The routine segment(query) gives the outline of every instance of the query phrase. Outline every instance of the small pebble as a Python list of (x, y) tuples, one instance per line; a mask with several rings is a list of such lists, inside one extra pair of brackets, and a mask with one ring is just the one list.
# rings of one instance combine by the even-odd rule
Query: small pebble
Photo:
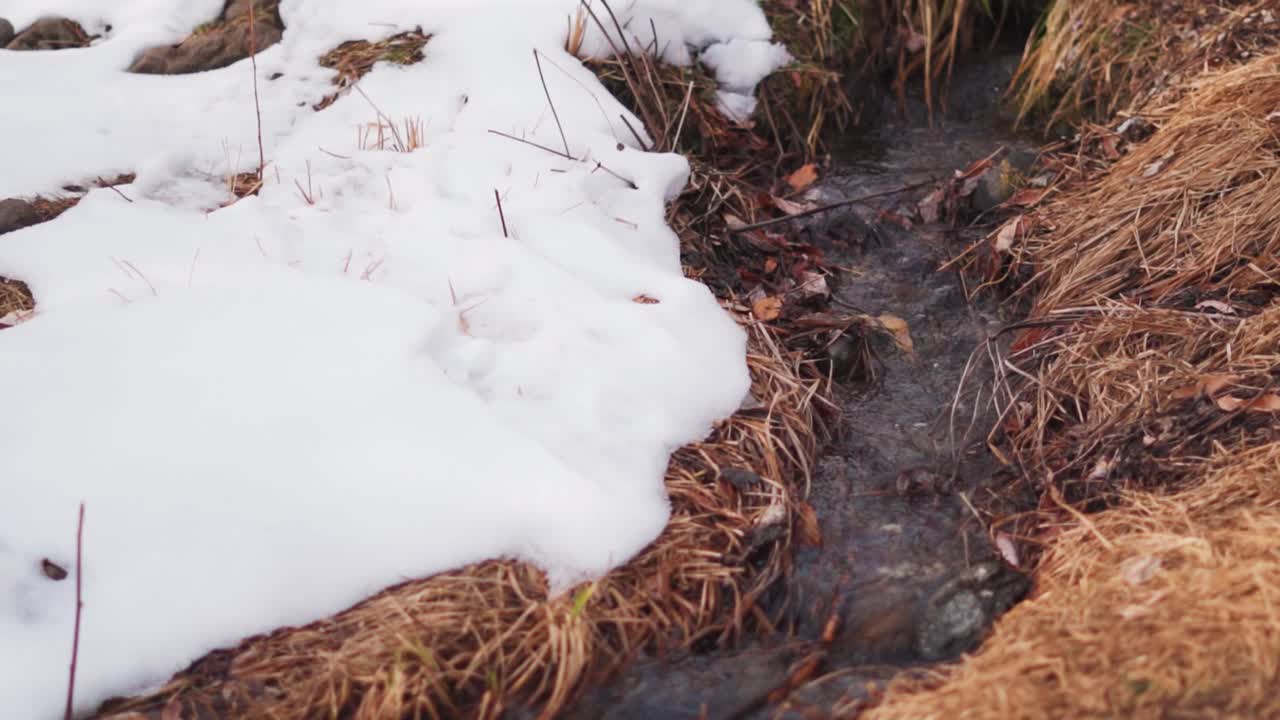
[(4, 47), (12, 40), (15, 35), (15, 29), (11, 22), (4, 18), (0, 18), (0, 48)]

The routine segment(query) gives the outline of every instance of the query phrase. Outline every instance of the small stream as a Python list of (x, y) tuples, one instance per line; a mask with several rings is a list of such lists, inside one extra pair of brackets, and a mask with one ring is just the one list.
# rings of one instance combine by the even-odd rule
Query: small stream
[[(833, 311), (896, 315), (908, 324), (915, 351), (907, 354), (888, 338), (874, 338), (875, 380), (842, 382), (838, 394), (844, 410), (839, 438), (824, 451), (809, 499), (821, 522), (822, 546), (799, 548), (792, 575), (764, 608), (785, 629), (734, 648), (642, 658), (611, 684), (591, 689), (565, 716), (574, 718), (647, 719), (814, 718), (851, 710), (877, 686), (903, 670), (952, 659), (979, 645), (994, 620), (1026, 595), (1031, 581), (1004, 562), (992, 545), (971, 503), (999, 470), (982, 443), (991, 424), (986, 395), (953, 401), (973, 349), (1007, 322), (994, 303), (967, 303), (958, 276), (937, 269), (984, 230), (919, 223), (916, 205), (930, 187), (913, 194), (893, 196), (797, 223), (790, 231), (805, 234), (840, 271), (833, 280)], [(809, 193), (818, 204), (892, 190), (951, 175), (1003, 147), (1014, 167), (1029, 167), (1036, 145), (1014, 135), (998, 101), (1018, 60), (1011, 53), (970, 64), (955, 77), (947, 114), (930, 125), (922, 102), (908, 98), (906, 109), (886, 95), (873, 127), (852, 138), (833, 172)]]

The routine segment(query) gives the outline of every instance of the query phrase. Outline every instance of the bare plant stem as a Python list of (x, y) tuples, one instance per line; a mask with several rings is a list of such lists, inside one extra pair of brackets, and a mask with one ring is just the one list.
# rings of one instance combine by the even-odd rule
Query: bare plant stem
[(75, 564), (76, 580), (75, 584), (76, 600), (73, 635), (73, 644), (69, 669), (69, 677), (64, 716), (64, 720), (72, 720), (73, 716), (74, 694), (80, 636), (81, 618), (83, 605), (82, 598), (82, 548), (85, 505), (81, 502), (79, 508), (79, 513), (76, 538), (76, 559)]
[(535, 47), (533, 51), (536, 66), (540, 77), (541, 83), (564, 146), (564, 150), (566, 155), (572, 154), (571, 153), (564, 130), (548, 88), (542, 68), (538, 51)]
[(503, 211), (501, 197), (499, 192), (495, 187), (494, 191), (495, 199), (497, 203), (497, 208), (501, 223), (504, 237), (509, 237), (507, 225), (505, 220), (505, 216)]
[(262, 124), (258, 80), (258, 71), (256, 63), (256, 41), (255, 12), (256, 0), (251, 0), (249, 5), (248, 22), (250, 49), (250, 57), (253, 76), (253, 88), (259, 161), (256, 173), (256, 179), (261, 183), (263, 179), (265, 166), (265, 158), (262, 134)]

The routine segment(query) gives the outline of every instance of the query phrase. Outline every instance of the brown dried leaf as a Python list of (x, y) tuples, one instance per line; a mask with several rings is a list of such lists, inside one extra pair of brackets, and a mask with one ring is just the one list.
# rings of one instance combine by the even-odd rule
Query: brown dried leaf
[(774, 296), (768, 296), (755, 301), (752, 305), (752, 314), (759, 320), (768, 322), (769, 321), (775, 320), (781, 316), (783, 306), (783, 302), (781, 298)]
[(993, 235), (995, 252), (1008, 252), (1011, 248), (1021, 229), (1023, 222), (1023, 216), (1020, 215), (1005, 222)]
[(659, 300), (645, 294), (640, 294), (632, 298), (633, 302), (641, 304), (660, 304)]
[(877, 319), (882, 327), (891, 333), (900, 349), (907, 353), (913, 353), (914, 347), (907, 322), (899, 317), (888, 314), (881, 314)]
[(1003, 531), (997, 531), (995, 539), (995, 544), (1001, 555), (1010, 566), (1018, 569), (1020, 562), (1020, 558), (1017, 549), (1016, 543), (1011, 535)]
[(1015, 192), (1006, 202), (1007, 205), (1018, 207), (1027, 207), (1036, 205), (1043, 201), (1051, 191), (1049, 188), (1042, 189), (1032, 188), (1024, 188)]
[(790, 201), (780, 197), (773, 197), (772, 202), (774, 206), (781, 210), (789, 216), (798, 215), (812, 210), (817, 207), (815, 204)]
[(45, 558), (41, 560), (41, 569), (43, 574), (50, 579), (56, 581), (60, 581), (66, 579), (68, 575), (68, 571), (64, 568), (48, 559)]
[(815, 547), (821, 547), (823, 542), (820, 524), (815, 510), (808, 502), (800, 501), (796, 507), (796, 529), (797, 537), (802, 544)]
[(802, 166), (790, 174), (786, 176), (785, 180), (792, 189), (797, 192), (801, 191), (812, 185), (818, 178), (818, 172), (816, 167), (813, 163), (809, 163)]

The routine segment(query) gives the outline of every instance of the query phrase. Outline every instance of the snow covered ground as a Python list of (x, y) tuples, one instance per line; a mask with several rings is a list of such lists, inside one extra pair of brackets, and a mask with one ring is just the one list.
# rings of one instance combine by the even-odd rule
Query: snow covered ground
[[(201, 654), (244, 636), (329, 615), (392, 583), (502, 555), (534, 560), (560, 589), (625, 561), (660, 533), (669, 512), (661, 481), (669, 453), (736, 409), (748, 388), (743, 334), (704, 287), (681, 276), (676, 238), (664, 222), (664, 205), (688, 179), (682, 157), (642, 152), (618, 118), (625, 111), (562, 46), (577, 0), (283, 0), (284, 40), (257, 57), (267, 181), (260, 194), (229, 205), (226, 177), (258, 163), (251, 63), (192, 76), (135, 76), (122, 71), (144, 47), (177, 41), (220, 12), (222, 0), (0, 0), (0, 14), (19, 29), (42, 15), (68, 16), (104, 38), (83, 49), (0, 54), (1, 198), (54, 192), (63, 184), (136, 170), (132, 185), (94, 191), (57, 220), (0, 237), (0, 275), (27, 281), (39, 303), (34, 317), (0, 335), (0, 717), (60, 716), (73, 631), (76, 509), (85, 502), (83, 623), (76, 708), (90, 712), (102, 699), (151, 687)], [(746, 113), (753, 84), (785, 60), (753, 0), (618, 0), (628, 27), (658, 28), (667, 61), (685, 62), (702, 49), (724, 84), (724, 107)], [(359, 86), (387, 119), (421, 121), (424, 147), (410, 153), (362, 149), (359, 136), (379, 114), (356, 92), (317, 113), (310, 106), (334, 89), (316, 58), (345, 40), (384, 37), (416, 26), (432, 35), (419, 65), (377, 67)], [(573, 161), (491, 133), (497, 131), (564, 149), (532, 57), (537, 47)], [(41, 573), (46, 559), (74, 573), (59, 583)], [(592, 27), (584, 50), (603, 55), (608, 45)], [(504, 236), (494, 191), (499, 193), (510, 236)]]

